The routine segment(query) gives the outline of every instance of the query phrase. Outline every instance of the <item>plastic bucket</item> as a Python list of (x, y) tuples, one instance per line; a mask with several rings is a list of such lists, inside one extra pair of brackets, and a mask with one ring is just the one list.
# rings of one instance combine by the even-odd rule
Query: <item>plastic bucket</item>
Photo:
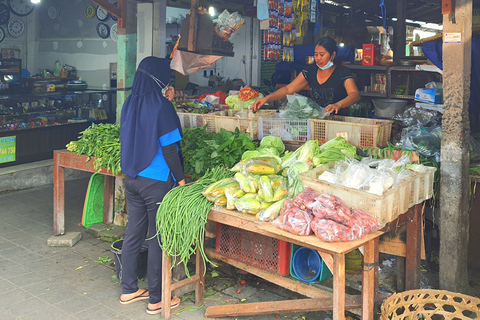
[[(145, 277), (147, 273), (148, 248), (148, 246), (145, 242), (142, 246), (137, 262), (137, 279), (141, 279)], [(115, 257), (115, 261), (116, 273), (118, 279), (121, 280), (122, 275), (121, 271), (122, 271), (121, 255), (123, 242), (123, 238), (122, 240), (117, 240), (112, 243), (110, 250), (114, 253)]]
[(322, 260), (318, 252), (312, 249), (305, 247), (300, 247), (295, 253), (293, 257), (292, 262), (294, 272), (298, 279), (307, 282), (312, 282), (316, 280), (320, 275), (322, 270)]

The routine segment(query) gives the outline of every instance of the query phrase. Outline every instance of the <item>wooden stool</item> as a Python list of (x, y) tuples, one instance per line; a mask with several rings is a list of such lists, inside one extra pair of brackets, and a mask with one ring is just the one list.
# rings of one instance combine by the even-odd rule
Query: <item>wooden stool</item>
[(171, 316), (171, 295), (173, 291), (182, 287), (195, 283), (195, 304), (199, 306), (204, 304), (205, 272), (205, 265), (199, 248), (197, 248), (196, 255), (196, 267), (195, 274), (189, 278), (184, 279), (176, 283), (172, 283), (172, 257), (168, 256), (164, 253), (162, 259), (162, 300), (163, 304), (162, 315), (162, 319), (168, 320)]

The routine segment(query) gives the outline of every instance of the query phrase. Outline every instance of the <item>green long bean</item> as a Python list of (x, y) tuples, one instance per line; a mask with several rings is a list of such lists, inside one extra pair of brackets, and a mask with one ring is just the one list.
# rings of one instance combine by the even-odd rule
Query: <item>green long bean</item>
[(204, 251), (203, 240), (207, 220), (207, 216), (213, 205), (203, 196), (202, 191), (208, 186), (215, 182), (234, 175), (231, 171), (225, 168), (219, 167), (208, 171), (203, 177), (196, 181), (175, 188), (169, 191), (159, 205), (156, 218), (157, 236), (160, 245), (165, 254), (175, 258), (172, 267), (183, 263), (185, 268), (186, 275), (190, 278), (190, 276), (187, 264), (193, 254), (199, 249), (203, 262), (210, 262)]

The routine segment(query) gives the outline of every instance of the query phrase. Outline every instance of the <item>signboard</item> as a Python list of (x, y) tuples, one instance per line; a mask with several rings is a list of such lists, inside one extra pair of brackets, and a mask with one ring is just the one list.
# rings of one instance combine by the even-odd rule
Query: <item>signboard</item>
[(461, 43), (461, 33), (445, 33), (444, 36), (444, 43)]
[(5, 137), (0, 137), (0, 163), (4, 163), (16, 161), (16, 136), (9, 136)]

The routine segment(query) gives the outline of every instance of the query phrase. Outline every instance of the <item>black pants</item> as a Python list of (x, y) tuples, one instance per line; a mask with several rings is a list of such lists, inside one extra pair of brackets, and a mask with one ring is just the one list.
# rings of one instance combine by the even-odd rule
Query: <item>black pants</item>
[[(166, 182), (159, 181), (141, 177), (133, 178), (125, 176), (126, 197), (128, 208), (128, 222), (122, 248), (121, 258), (122, 262), (122, 275), (121, 279), (122, 287), (122, 293), (126, 294), (135, 293), (138, 289), (137, 270), (137, 261), (143, 244), (147, 236), (147, 230), (149, 239), (156, 234), (156, 215), (158, 208), (158, 203), (162, 201), (166, 193), (175, 186), (175, 182), (171, 178)], [(153, 304), (161, 301), (162, 283), (162, 251), (159, 245), (159, 238), (155, 236), (151, 239), (147, 241), (148, 245), (148, 256), (147, 271), (149, 295), (150, 295), (149, 301)]]

